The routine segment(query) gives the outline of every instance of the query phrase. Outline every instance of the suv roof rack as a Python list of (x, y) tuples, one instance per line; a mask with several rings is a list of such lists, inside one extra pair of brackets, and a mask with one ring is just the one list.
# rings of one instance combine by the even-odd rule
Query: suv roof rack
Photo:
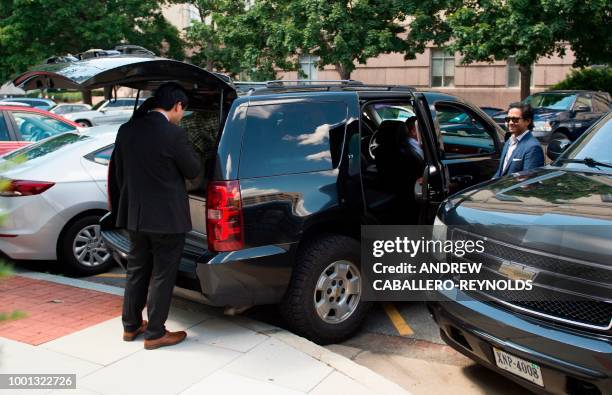
[(273, 80), (266, 82), (264, 86), (255, 88), (251, 90), (251, 95), (261, 95), (270, 93), (270, 91), (277, 93), (281, 92), (336, 91), (406, 91), (411, 92), (416, 89), (408, 86), (376, 84), (366, 84), (361, 81), (353, 80)]

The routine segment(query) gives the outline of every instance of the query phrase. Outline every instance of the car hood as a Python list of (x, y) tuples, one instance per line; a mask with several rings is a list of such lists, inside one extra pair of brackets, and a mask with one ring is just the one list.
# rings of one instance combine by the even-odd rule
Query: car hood
[(439, 214), (443, 222), (450, 226), (458, 226), (478, 235), (501, 241), (511, 245), (561, 256), (601, 263), (608, 263), (612, 249), (612, 175), (608, 174), (562, 170), (549, 166), (531, 172), (521, 176), (510, 176), (491, 181), (451, 197), (442, 205)]
[(533, 113), (534, 111), (534, 121), (545, 121), (554, 119), (558, 118), (559, 119), (563, 119), (568, 118), (568, 112), (564, 110), (557, 110), (546, 108), (534, 108)]
[(531, 225), (612, 225), (612, 174), (604, 173), (581, 172), (548, 166), (520, 175), (508, 176), (484, 183), (452, 196), (444, 206), (447, 218), (452, 218), (455, 224), (467, 224), (475, 222), (486, 224)]

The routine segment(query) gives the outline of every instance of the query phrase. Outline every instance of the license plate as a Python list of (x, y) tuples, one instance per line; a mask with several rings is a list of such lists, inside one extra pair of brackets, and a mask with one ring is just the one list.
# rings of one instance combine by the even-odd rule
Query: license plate
[(512, 373), (540, 386), (544, 386), (540, 367), (536, 364), (525, 360), (495, 348), (493, 349), (497, 366), (502, 369)]

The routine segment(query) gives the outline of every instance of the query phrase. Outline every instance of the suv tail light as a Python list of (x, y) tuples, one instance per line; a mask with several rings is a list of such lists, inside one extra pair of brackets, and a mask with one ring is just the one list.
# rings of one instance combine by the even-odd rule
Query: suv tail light
[(215, 181), (208, 184), (206, 207), (206, 221), (208, 244), (209, 250), (214, 251), (232, 251), (244, 248), (243, 229), (243, 221), (242, 206), (239, 181), (235, 180), (233, 181)]
[(21, 180), (5, 180), (0, 182), (0, 196), (13, 197), (37, 195), (42, 193), (56, 184), (52, 182)]

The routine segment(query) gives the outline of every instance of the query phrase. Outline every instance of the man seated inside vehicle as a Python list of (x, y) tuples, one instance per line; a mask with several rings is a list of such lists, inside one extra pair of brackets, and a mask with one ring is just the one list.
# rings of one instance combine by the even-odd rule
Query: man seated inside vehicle
[(406, 187), (403, 196), (404, 203), (408, 206), (405, 219), (408, 224), (417, 223), (418, 219), (418, 211), (416, 205), (415, 188), (422, 189), (422, 178), (425, 165), (425, 158), (424, 153), (420, 139), (420, 135), (417, 128), (417, 116), (411, 116), (405, 122), (405, 136), (403, 140), (400, 144), (400, 149), (406, 160)]

